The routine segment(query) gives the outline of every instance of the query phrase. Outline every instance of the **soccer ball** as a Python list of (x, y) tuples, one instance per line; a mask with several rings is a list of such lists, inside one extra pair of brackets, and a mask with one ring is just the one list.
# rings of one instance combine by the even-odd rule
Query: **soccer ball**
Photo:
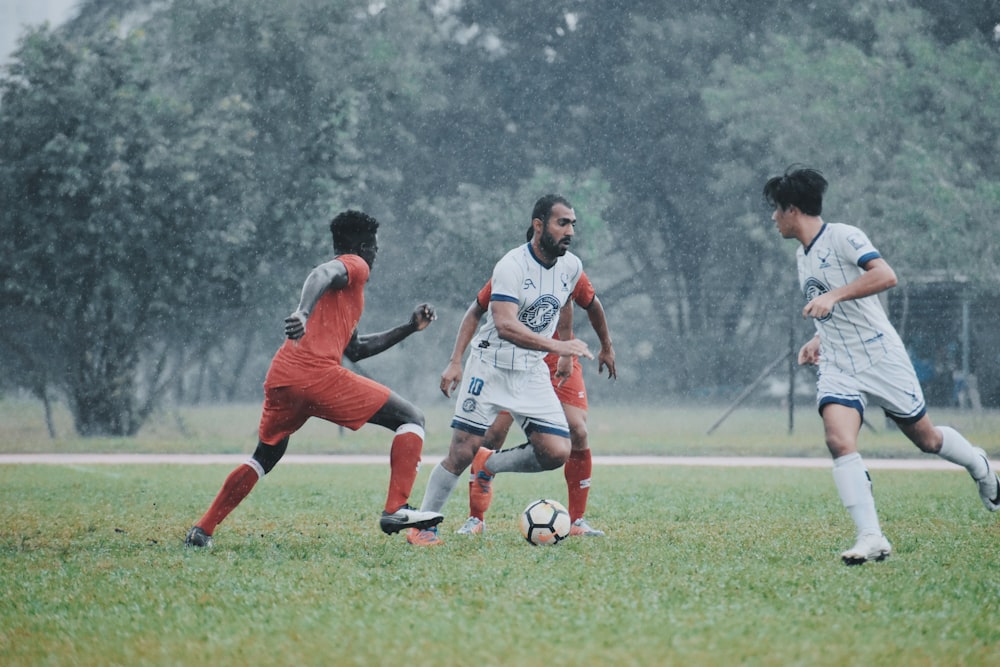
[(531, 503), (525, 508), (520, 517), (520, 531), (527, 541), (533, 545), (555, 545), (569, 536), (571, 525), (569, 513), (563, 505), (556, 501), (548, 499), (539, 499)]

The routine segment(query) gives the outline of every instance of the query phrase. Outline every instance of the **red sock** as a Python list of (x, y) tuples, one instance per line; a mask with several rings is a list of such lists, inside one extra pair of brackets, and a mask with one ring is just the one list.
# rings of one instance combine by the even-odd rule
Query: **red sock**
[(250, 492), (260, 478), (258, 471), (249, 464), (245, 463), (239, 466), (230, 473), (212, 504), (206, 513), (196, 524), (209, 535), (212, 535), (215, 529), (228, 515)]
[(390, 456), (390, 479), (387, 497), (384, 509), (391, 514), (407, 503), (417, 476), (421, 455), (424, 437), (423, 429), (413, 424), (406, 424), (398, 429), (391, 445)]
[(564, 466), (564, 474), (567, 485), (568, 495), (568, 508), (571, 520), (575, 521), (584, 516), (591, 482), (592, 462), (591, 449), (573, 450)]
[(484, 521), (485, 513), (489, 509), (491, 501), (491, 496), (481, 492), (478, 485), (474, 480), (470, 479), (469, 486), (469, 497), (470, 515)]

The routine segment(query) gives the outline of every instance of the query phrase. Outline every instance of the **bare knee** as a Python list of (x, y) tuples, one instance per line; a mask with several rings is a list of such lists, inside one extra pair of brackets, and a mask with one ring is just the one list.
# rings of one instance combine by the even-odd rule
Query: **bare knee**
[(571, 443), (568, 437), (549, 434), (540, 434), (536, 432), (532, 434), (531, 441), (539, 466), (545, 470), (557, 469), (566, 463), (571, 453)]
[(453, 435), (448, 453), (442, 461), (442, 466), (453, 474), (460, 474), (471, 464), (473, 459), (483, 442), (483, 436), (471, 434), (457, 429), (453, 429)]
[(389, 398), (383, 406), (369, 419), (369, 423), (378, 425), (394, 431), (404, 424), (414, 424), (422, 428), (425, 428), (425, 417), (423, 412), (415, 405), (394, 392), (390, 392)]
[(861, 425), (861, 413), (853, 407), (832, 403), (824, 405), (821, 412), (824, 424), (825, 441), (831, 456), (837, 458), (857, 452), (857, 435)]
[(571, 447), (573, 451), (579, 451), (589, 449), (588, 439), (587, 416), (587, 411), (575, 406), (564, 404), (564, 410), (569, 427)]
[(496, 418), (485, 434), (481, 445), (490, 449), (497, 450), (502, 448), (508, 436), (511, 427), (513, 423), (513, 419), (509, 412), (501, 412)]
[(935, 454), (939, 452), (943, 443), (943, 435), (940, 430), (933, 425), (926, 415), (915, 423), (907, 424), (897, 422), (900, 428), (908, 438), (923, 452), (928, 453)]
[(825, 440), (828, 450), (833, 458), (837, 458), (851, 454), (857, 451), (857, 437), (854, 431), (831, 428), (829, 425), (825, 430)]

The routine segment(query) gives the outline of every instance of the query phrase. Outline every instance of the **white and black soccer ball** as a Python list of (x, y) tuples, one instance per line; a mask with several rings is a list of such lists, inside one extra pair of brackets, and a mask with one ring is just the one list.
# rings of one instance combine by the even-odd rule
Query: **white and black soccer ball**
[(539, 499), (529, 504), (520, 515), (520, 531), (527, 541), (533, 545), (552, 545), (557, 544), (569, 536), (571, 525), (570, 515), (565, 507), (559, 502), (549, 499)]

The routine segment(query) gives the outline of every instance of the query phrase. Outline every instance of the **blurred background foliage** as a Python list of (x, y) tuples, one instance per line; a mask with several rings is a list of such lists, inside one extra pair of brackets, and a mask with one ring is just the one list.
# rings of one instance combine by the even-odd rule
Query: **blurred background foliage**
[[(536, 197), (555, 190), (572, 200), (580, 221), (576, 247), (608, 313), (618, 356), (619, 381), (611, 383), (586, 370), (592, 401), (609, 402), (728, 401), (778, 356), (811, 335), (795, 281), (794, 244), (778, 238), (759, 194), (764, 180), (796, 162), (816, 166), (832, 181), (824, 218), (864, 227), (902, 279), (888, 299), (934, 402), (954, 403), (955, 377), (976, 374), (983, 405), (1000, 405), (998, 221), (1000, 217), (1000, 60), (998, 0), (755, 1), (634, 2), (438, 0), (383, 2), (344, 0), (81, 0), (78, 16), (59, 28), (29, 27), (0, 79), (0, 365), (0, 388), (67, 404), (82, 435), (133, 435), (156, 409), (179, 404), (260, 400), (262, 378), (308, 269), (332, 256), (328, 219), (345, 207), (362, 208), (382, 220), (381, 252), (369, 285), (363, 332), (397, 325), (422, 300), (436, 304), (439, 322), (359, 369), (420, 403), (445, 401), (436, 388), (462, 314), (502, 253), (522, 241)], [(578, 311), (577, 334), (597, 344), (584, 315)]]

